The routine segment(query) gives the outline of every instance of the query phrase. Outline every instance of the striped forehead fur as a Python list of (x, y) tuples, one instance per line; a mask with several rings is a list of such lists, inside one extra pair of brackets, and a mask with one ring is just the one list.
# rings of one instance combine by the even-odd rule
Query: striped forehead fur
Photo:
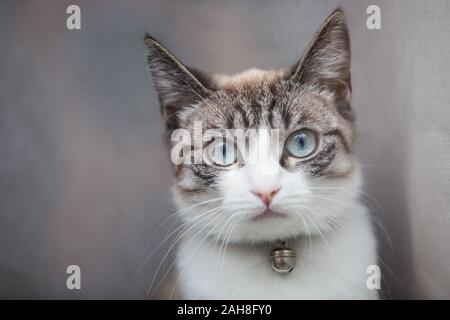
[[(185, 128), (192, 131), (195, 121), (201, 121), (203, 129), (257, 129), (262, 127), (280, 129), (281, 133), (280, 139), (285, 139), (294, 131), (305, 126), (321, 134), (322, 148), (315, 158), (308, 161), (300, 161), (285, 157), (279, 163), (291, 171), (301, 167), (312, 176), (334, 175), (341, 176), (347, 171), (353, 159), (351, 155), (354, 138), (354, 118), (350, 103), (351, 88), (350, 77), (350, 45), (346, 23), (342, 11), (336, 10), (324, 23), (307, 49), (302, 59), (290, 69), (280, 70), (262, 70), (253, 68), (231, 76), (225, 75), (209, 75), (186, 66), (152, 37), (147, 36), (148, 59), (169, 133), (176, 128)], [(185, 165), (176, 166), (175, 171), (180, 187), (184, 189), (199, 192), (216, 184), (220, 169), (203, 164), (189, 166)]]

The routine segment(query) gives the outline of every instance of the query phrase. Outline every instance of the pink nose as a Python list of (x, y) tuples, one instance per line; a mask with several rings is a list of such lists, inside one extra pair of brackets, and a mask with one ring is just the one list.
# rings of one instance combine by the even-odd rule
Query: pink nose
[(260, 198), (267, 208), (268, 207), (269, 207), (271, 202), (274, 197), (279, 191), (282, 188), (277, 188), (277, 189), (267, 192), (259, 192), (251, 191), (253, 194)]

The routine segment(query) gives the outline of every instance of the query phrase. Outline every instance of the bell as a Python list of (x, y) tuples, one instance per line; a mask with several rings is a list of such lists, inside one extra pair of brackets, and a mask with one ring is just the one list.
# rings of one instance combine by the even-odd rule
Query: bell
[(271, 251), (272, 266), (273, 270), (278, 273), (287, 273), (291, 272), (294, 268), (295, 264), (295, 254), (293, 250), (287, 247), (287, 245), (284, 241), (282, 244), (283, 246), (275, 249)]

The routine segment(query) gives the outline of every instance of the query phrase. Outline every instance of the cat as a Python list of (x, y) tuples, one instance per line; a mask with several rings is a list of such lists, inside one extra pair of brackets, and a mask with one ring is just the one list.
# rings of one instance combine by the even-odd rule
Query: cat
[[(159, 99), (162, 114), (166, 122), (169, 147), (175, 147), (170, 135), (178, 129), (193, 131), (195, 122), (201, 123), (202, 129), (277, 129), (279, 146), (274, 151), (267, 136), (258, 134), (248, 148), (249, 154), (264, 149), (267, 155), (252, 163), (237, 161), (236, 153), (240, 152), (231, 140), (202, 145), (204, 159), (198, 163), (174, 163), (174, 198), (185, 226), (179, 242), (176, 257), (177, 280), (174, 286), (185, 299), (379, 299), (378, 290), (368, 289), (366, 268), (377, 263), (377, 245), (368, 211), (359, 200), (362, 178), (360, 166), (354, 154), (355, 130), (355, 116), (351, 107), (350, 42), (344, 12), (339, 7), (326, 19), (301, 58), (293, 67), (282, 70), (267, 70), (251, 69), (233, 76), (211, 75), (186, 66), (151, 36), (147, 34), (144, 41), (147, 47), (147, 59)], [(271, 251), (280, 246), (294, 253), (292, 271), (276, 270), (271, 257)]]

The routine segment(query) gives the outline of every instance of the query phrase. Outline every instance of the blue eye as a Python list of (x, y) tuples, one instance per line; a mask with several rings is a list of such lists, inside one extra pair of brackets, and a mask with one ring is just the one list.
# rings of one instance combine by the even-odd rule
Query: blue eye
[(288, 154), (294, 157), (299, 158), (303, 158), (308, 156), (313, 153), (316, 149), (317, 142), (317, 138), (315, 133), (309, 130), (303, 129), (293, 133), (287, 140), (285, 144), (285, 148)]
[(210, 163), (215, 165), (224, 167), (232, 165), (236, 162), (235, 150), (235, 146), (233, 143), (220, 141), (220, 142), (210, 144), (207, 148), (207, 157)]

